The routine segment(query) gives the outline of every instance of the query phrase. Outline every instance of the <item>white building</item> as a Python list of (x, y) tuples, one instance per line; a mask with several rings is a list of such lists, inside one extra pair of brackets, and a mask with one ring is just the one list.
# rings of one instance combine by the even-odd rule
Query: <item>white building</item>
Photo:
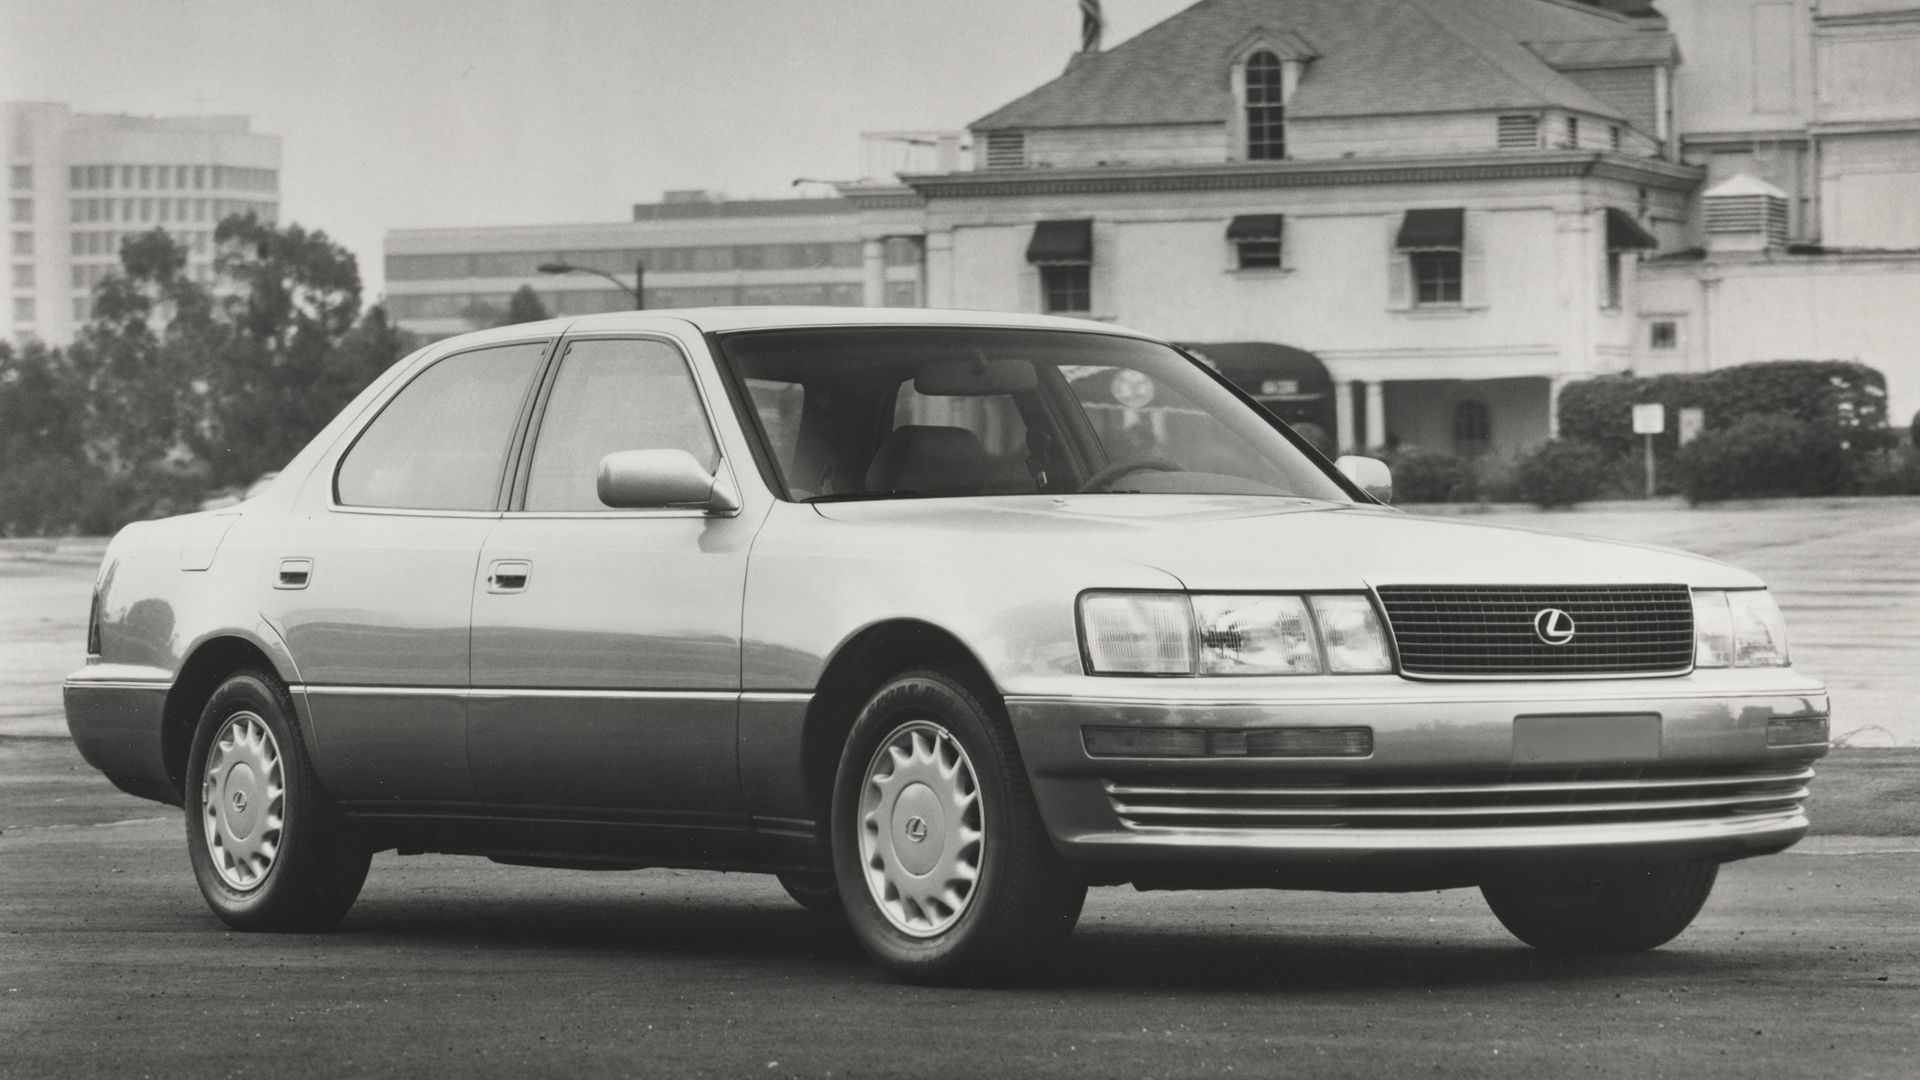
[(1108, 52), (1076, 56), (1062, 76), (973, 123), (974, 170), (906, 178), (925, 204), (929, 304), (1078, 313), (1140, 328), (1197, 346), (1290, 345), (1318, 355), (1333, 385), (1316, 418), (1346, 447), (1408, 442), (1467, 453), (1529, 447), (1554, 431), (1556, 390), (1570, 380), (1630, 367), (1637, 324), (1631, 301), (1640, 252), (1686, 241), (1689, 197), (1705, 174), (1673, 159), (1673, 78), (1682, 51), (1660, 23), (1555, 0), (1211, 0), (1176, 15)]
[(1675, 75), (1682, 153), (1709, 173), (1689, 224), (1688, 249), (1648, 262), (1641, 275), (1635, 365), (1648, 373), (1697, 370), (1774, 359), (1856, 359), (1887, 374), (1893, 423), (1905, 427), (1920, 409), (1920, 350), (1914, 346), (1913, 312), (1920, 309), (1920, 4), (1909, 0), (1661, 0), (1660, 5), (1687, 59)]
[[(921, 247), (917, 237), (863, 236), (863, 219), (850, 202), (839, 198), (728, 200), (706, 192), (675, 192), (661, 202), (635, 205), (631, 223), (392, 230), (385, 239), (386, 304), (399, 326), (431, 336), (444, 336), (494, 324), (503, 317), (511, 295), (522, 286), (533, 286), (550, 315), (578, 314), (631, 308), (636, 273), (644, 266), (645, 305), (651, 308), (771, 304), (918, 306), (921, 302)], [(541, 265), (573, 266), (589, 272), (542, 273)], [(920, 232), (916, 217), (908, 233)]]
[(279, 138), (252, 133), (244, 116), (147, 117), (77, 114), (59, 103), (0, 102), (0, 147), (6, 152), (7, 220), (7, 299), (0, 312), (0, 326), (13, 341), (35, 338), (63, 345), (88, 315), (93, 286), (118, 267), (119, 246), (126, 237), (158, 227), (177, 235), (189, 252), (188, 272), (203, 281), (211, 277), (214, 226), (228, 214), (253, 212), (267, 222), (277, 219), (281, 150)]

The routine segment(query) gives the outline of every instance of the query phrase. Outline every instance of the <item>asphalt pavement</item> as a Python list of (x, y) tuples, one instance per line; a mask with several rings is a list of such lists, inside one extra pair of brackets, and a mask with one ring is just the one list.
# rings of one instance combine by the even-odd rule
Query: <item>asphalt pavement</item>
[[(1669, 947), (1638, 956), (1572, 958), (1536, 953), (1508, 937), (1472, 890), (1390, 896), (1252, 892), (1164, 893), (1096, 889), (1068, 949), (1029, 986), (968, 992), (900, 986), (872, 969), (841, 925), (797, 908), (768, 877), (660, 870), (596, 873), (503, 867), (472, 858), (378, 855), (364, 895), (338, 931), (320, 936), (231, 933), (202, 904), (188, 871), (180, 812), (117, 793), (77, 758), (58, 715), (58, 675), (76, 664), (98, 541), (56, 546), (0, 545), (0, 1077), (698, 1076), (1485, 1077), (1920, 1077), (1920, 836), (1817, 836), (1784, 854), (1728, 866), (1699, 921)], [(1832, 685), (1838, 731), (1862, 742), (1919, 743), (1920, 500), (1850, 500), (1698, 510), (1614, 506), (1554, 514), (1499, 509), (1486, 520), (1682, 546), (1731, 559), (1773, 581), (1793, 627), (1797, 662)]]

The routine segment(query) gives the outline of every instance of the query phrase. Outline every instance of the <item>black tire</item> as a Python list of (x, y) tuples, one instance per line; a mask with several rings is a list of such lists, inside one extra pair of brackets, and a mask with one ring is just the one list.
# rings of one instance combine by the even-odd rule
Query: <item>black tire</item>
[(837, 885), (830, 873), (795, 873), (780, 873), (777, 880), (790, 897), (804, 908), (814, 913), (838, 917), (845, 913)]
[[(214, 913), (235, 929), (266, 931), (318, 931), (334, 926), (352, 906), (367, 876), (372, 850), (350, 828), (322, 791), (295, 725), (291, 700), (278, 680), (262, 672), (242, 671), (218, 686), (202, 713), (190, 748), (184, 795), (190, 862), (203, 896)], [(278, 842), (266, 866), (237, 856), (257, 834), (264, 839), (274, 826), (269, 787), (259, 773), (279, 773)], [(207, 782), (209, 759), (222, 735), (232, 733), (219, 757), (225, 769), (210, 788)], [(249, 736), (272, 751), (277, 768), (257, 769), (268, 760), (264, 753), (248, 758), (243, 746)], [(215, 797), (220, 803), (217, 813), (207, 803)], [(229, 880), (238, 875), (251, 875), (251, 880)]]
[[(841, 755), (832, 795), (831, 835), (834, 870), (849, 922), (864, 948), (882, 968), (903, 981), (926, 984), (965, 985), (998, 981), (1031, 972), (1070, 932), (1084, 902), (1086, 886), (1054, 849), (1042, 823), (1004, 709), (989, 687), (940, 669), (918, 669), (895, 676), (875, 693), (857, 717)], [(915, 934), (902, 929), (877, 896), (861, 857), (862, 829), (879, 838), (880, 827), (863, 822), (862, 801), (878, 751), (909, 730), (943, 730), (962, 751), (971, 769), (981, 819), (974, 877), (956, 918), (948, 908), (939, 916), (953, 921)], [(903, 795), (884, 811), (896, 825)], [(916, 818), (907, 818), (908, 837)]]
[(1508, 875), (1481, 885), (1482, 893), (1493, 913), (1514, 936), (1536, 948), (1557, 952), (1614, 953), (1647, 951), (1669, 942), (1686, 929), (1704, 905), (1716, 881), (1718, 865), (1710, 862), (1663, 861), (1636, 863), (1607, 863), (1555, 865)]

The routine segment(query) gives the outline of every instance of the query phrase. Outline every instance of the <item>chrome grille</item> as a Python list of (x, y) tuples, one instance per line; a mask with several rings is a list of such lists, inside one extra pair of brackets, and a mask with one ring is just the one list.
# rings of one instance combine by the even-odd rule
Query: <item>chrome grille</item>
[[(1377, 589), (1406, 674), (1490, 678), (1675, 674), (1689, 670), (1693, 661), (1694, 635), (1690, 592), (1685, 585), (1479, 587), (1471, 586), (1382, 586)], [(1571, 615), (1575, 629), (1574, 639), (1562, 645), (1547, 644), (1535, 634), (1534, 616), (1551, 607)]]
[(1798, 811), (1814, 772), (1809, 766), (1662, 766), (1445, 772), (1302, 773), (1273, 776), (1257, 784), (1224, 784), (1214, 781), (1135, 783), (1107, 781), (1104, 788), (1123, 824), (1136, 828), (1219, 829), (1465, 829), (1491, 827), (1620, 824), (1661, 821), (1715, 820)]

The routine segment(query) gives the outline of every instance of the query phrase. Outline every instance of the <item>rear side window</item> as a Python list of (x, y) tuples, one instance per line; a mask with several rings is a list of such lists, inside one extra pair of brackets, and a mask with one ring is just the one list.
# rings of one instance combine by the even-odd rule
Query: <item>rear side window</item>
[(575, 511), (606, 510), (597, 493), (598, 464), (606, 454), (632, 450), (683, 449), (710, 472), (718, 465), (718, 448), (687, 364), (678, 349), (666, 342), (644, 339), (590, 339), (569, 342), (541, 421), (532, 460), (525, 505), (527, 511)]
[(341, 505), (376, 508), (485, 511), (493, 509), (516, 418), (547, 347), (542, 343), (528, 343), (472, 351), (446, 357), (414, 378), (364, 431), (342, 461), (336, 477), (336, 498)]

